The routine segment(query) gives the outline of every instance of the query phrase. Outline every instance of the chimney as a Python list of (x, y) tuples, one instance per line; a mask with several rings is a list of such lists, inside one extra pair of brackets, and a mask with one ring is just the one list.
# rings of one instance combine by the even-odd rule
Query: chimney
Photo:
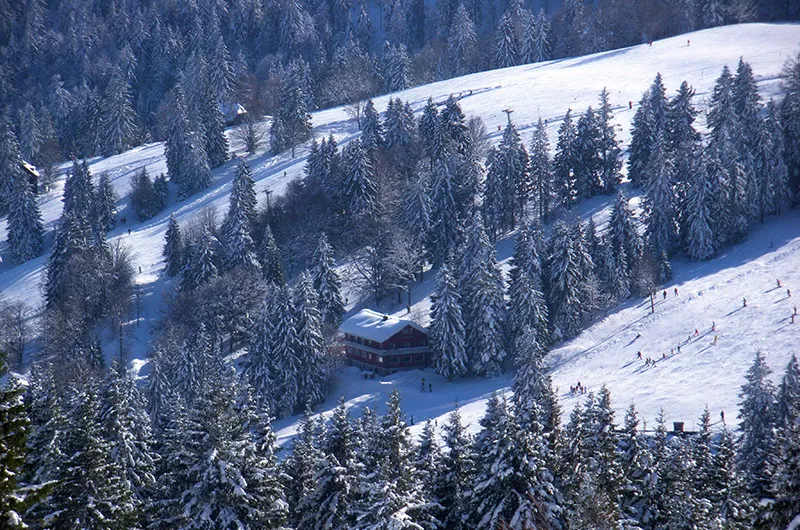
[(673, 431), (677, 433), (680, 433), (684, 431), (684, 422), (673, 422)]

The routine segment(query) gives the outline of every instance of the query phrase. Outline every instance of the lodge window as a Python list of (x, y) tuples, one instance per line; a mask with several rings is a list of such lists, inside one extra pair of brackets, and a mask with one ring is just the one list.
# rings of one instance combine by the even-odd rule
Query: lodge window
[(423, 360), (423, 356), (420, 354), (418, 354), (414, 356), (414, 361), (416, 362), (420, 362)]
[(406, 335), (411, 335), (412, 331), (412, 329), (411, 327), (407, 327), (403, 329), (403, 334)]
[(407, 364), (410, 363), (411, 363), (412, 357), (410, 356), (404, 356), (403, 359), (403, 363)]
[(406, 348), (410, 348), (411, 346), (411, 342), (409, 341), (405, 341), (403, 347)]
[(389, 363), (392, 364), (398, 364), (399, 362), (399, 358), (395, 356), (389, 358)]

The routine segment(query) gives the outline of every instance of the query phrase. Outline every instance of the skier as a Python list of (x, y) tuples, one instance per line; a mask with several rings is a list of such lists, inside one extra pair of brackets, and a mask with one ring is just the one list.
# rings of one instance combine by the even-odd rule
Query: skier
[(666, 359), (666, 353), (664, 353), (666, 352), (662, 353), (662, 359)]
[(678, 289), (676, 286), (674, 289), (674, 295), (677, 296), (678, 294)]
[(671, 348), (670, 354), (671, 356), (674, 355), (674, 348)]
[(690, 39), (687, 39), (687, 47), (691, 46), (690, 45)]
[(641, 351), (638, 351), (637, 354), (637, 358), (640, 359), (642, 358), (642, 354)]
[(422, 378), (421, 383), (421, 392), (425, 392), (425, 380), (426, 379)]
[(723, 423), (723, 424), (725, 423), (725, 419), (724, 410), (721, 410), (720, 415), (721, 420)]
[(696, 327), (695, 331), (694, 336), (699, 336), (699, 331)]
[(663, 292), (663, 299), (666, 299), (667, 295), (667, 293), (665, 289)]
[(138, 268), (139, 270), (140, 275), (142, 272), (141, 266), (139, 266)]
[(715, 345), (717, 345), (718, 341), (718, 337), (716, 334), (713, 341), (714, 346)]
[(712, 331), (715, 331), (716, 326), (714, 321), (712, 321)]
[(131, 235), (131, 230), (130, 227), (127, 231), (128, 235)]
[(797, 315), (797, 306), (794, 306), (794, 315)]
[(629, 101), (629, 109), (632, 109), (632, 101)]
[(680, 343), (677, 347), (677, 352), (680, 353), (681, 349)]
[(781, 283), (779, 279), (776, 280), (777, 284), (778, 289), (779, 288), (781, 287)]
[(743, 307), (747, 307), (746, 304), (746, 298), (743, 297)]
[(790, 289), (787, 288), (787, 297), (791, 297), (791, 293)]

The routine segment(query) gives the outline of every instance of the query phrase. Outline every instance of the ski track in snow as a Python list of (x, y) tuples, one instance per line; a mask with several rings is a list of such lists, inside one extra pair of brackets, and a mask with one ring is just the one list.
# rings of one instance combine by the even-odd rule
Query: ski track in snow
[[(707, 263), (676, 261), (666, 300), (657, 300), (653, 315), (648, 300), (631, 300), (604, 315), (578, 337), (554, 349), (549, 356), (554, 383), (558, 387), (565, 419), (579, 398), (568, 395), (569, 387), (580, 381), (592, 391), (608, 384), (621, 421), (621, 411), (634, 401), (649, 426), (662, 406), (668, 421), (685, 421), (689, 429), (707, 404), (715, 419), (723, 409), (729, 424), (735, 424), (739, 387), (757, 349), (764, 351), (777, 381), (792, 353), (800, 353), (800, 318), (795, 326), (788, 322), (796, 297), (786, 298), (786, 287), (800, 291), (800, 212), (792, 211), (756, 227), (747, 240)], [(748, 24), (710, 29), (637, 46), (590, 55), (473, 74), (375, 98), (376, 107), (383, 112), (390, 96), (408, 100), (415, 112), (420, 113), (429, 97), (442, 104), (451, 93), (458, 97), (466, 116), (481, 116), (493, 141), (499, 140), (506, 119), (502, 109), (512, 107), (514, 121), (526, 144), (539, 117), (546, 120), (551, 147), (555, 145), (558, 127), (569, 107), (576, 117), (590, 105), (595, 106), (602, 87), (608, 88), (624, 150), (630, 141), (629, 127), (639, 99), (659, 71), (671, 97), (684, 79), (696, 89), (695, 106), (705, 111), (714, 82), (724, 64), (734, 70), (740, 55), (752, 65), (763, 99), (780, 95), (779, 74), (785, 60), (797, 51), (800, 40), (799, 24)], [(224, 215), (236, 164), (234, 160), (213, 171), (214, 180), (208, 191), (171, 204), (154, 218), (139, 224), (126, 198), (131, 177), (146, 166), (151, 178), (166, 172), (162, 143), (147, 144), (113, 157), (87, 160), (94, 177), (107, 170), (120, 199), (118, 217), (127, 217), (129, 223), (117, 226), (109, 235), (110, 242), (121, 241), (132, 249), (141, 297), (141, 318), (137, 323), (135, 309), (128, 326), (133, 370), (146, 375), (146, 351), (151, 332), (163, 307), (163, 298), (175, 281), (162, 275), (162, 243), (170, 213), (185, 224), (206, 207), (216, 208), (219, 218)], [(356, 368), (343, 368), (334, 392), (318, 410), (330, 412), (341, 395), (356, 415), (366, 405), (381, 411), (393, 387), (401, 390), (405, 412), (416, 422), (411, 431), (419, 433), (424, 419), (442, 419), (458, 404), (473, 433), (491, 392), (506, 392), (512, 381), (511, 373), (495, 379), (469, 379), (448, 383), (431, 370), (405, 372), (374, 380), (362, 380)], [(0, 221), (0, 289), (7, 300), (23, 300), (36, 312), (42, 301), (41, 286), (46, 254), (18, 266), (12, 263), (5, 244), (6, 220)], [(247, 157), (229, 129), (233, 154), (246, 157), (251, 167), (260, 201), (265, 190), (281, 193), (292, 179), (301, 177), (309, 145), (299, 147), (293, 160), (288, 152), (273, 157), (262, 151)], [(342, 106), (313, 113), (314, 134), (318, 137), (333, 135), (340, 147), (358, 135), (357, 128)], [(57, 182), (39, 200), (46, 229), (52, 229), (62, 210), (63, 176), (71, 164), (63, 164)], [(427, 297), (435, 285), (435, 271), (426, 272), (424, 283), (414, 285), (412, 316), (425, 323), (430, 303)], [(580, 204), (570, 215), (593, 216), (601, 228), (608, 217), (609, 197), (597, 197)], [(285, 444), (296, 431), (296, 416), (275, 422), (280, 444)], [(513, 246), (513, 234), (498, 242), (498, 257), (506, 270)], [(681, 354), (669, 353), (697, 327), (701, 336), (681, 345)], [(646, 368), (635, 352), (658, 359), (657, 366)], [(115, 342), (106, 337), (105, 352), (109, 358), (117, 353)], [(433, 393), (419, 391), (421, 377), (433, 384)], [(404, 306), (384, 309), (404, 317)], [(372, 305), (367, 301), (349, 306), (351, 310)], [(704, 111), (697, 121), (701, 130), (704, 125)], [(779, 277), (784, 288), (774, 288)], [(709, 331), (713, 320), (718, 331)]]

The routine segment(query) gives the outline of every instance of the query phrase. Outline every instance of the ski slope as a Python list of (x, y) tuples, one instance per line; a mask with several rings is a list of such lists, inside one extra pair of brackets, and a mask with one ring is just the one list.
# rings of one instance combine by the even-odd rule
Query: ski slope
[[(646, 306), (633, 300), (606, 316), (576, 339), (552, 352), (553, 376), (568, 411), (575, 399), (562, 392), (579, 380), (591, 390), (608, 383), (618, 409), (624, 409), (634, 399), (649, 423), (663, 405), (668, 420), (691, 423), (708, 403), (713, 415), (724, 409), (729, 423), (734, 422), (738, 388), (755, 349), (762, 346), (773, 369), (780, 371), (800, 338), (800, 322), (796, 328), (780, 320), (789, 316), (788, 301), (780, 301), (780, 290), (770, 291), (777, 278), (799, 290), (800, 234), (799, 212), (791, 212), (756, 229), (746, 242), (707, 264), (679, 263), (674, 264), (679, 295), (660, 302), (651, 316)], [(630, 124), (637, 102), (659, 71), (671, 96), (684, 79), (696, 89), (695, 105), (705, 110), (714, 81), (725, 63), (734, 69), (740, 55), (752, 65), (763, 99), (779, 95), (779, 73), (784, 62), (800, 46), (800, 24), (748, 24), (716, 28), (642, 45), (591, 55), (480, 73), (418, 87), (390, 95), (409, 101), (415, 112), (421, 112), (429, 96), (439, 103), (452, 94), (458, 97), (465, 114), (480, 116), (496, 141), (506, 120), (503, 109), (514, 109), (513, 118), (526, 143), (538, 118), (546, 119), (552, 145), (566, 109), (572, 108), (576, 114), (597, 103), (598, 92), (607, 87), (624, 147), (628, 145)], [(119, 216), (129, 220), (108, 236), (131, 247), (141, 298), (141, 319), (128, 324), (133, 367), (138, 370), (145, 362), (148, 339), (162, 307), (163, 296), (173, 282), (162, 274), (161, 247), (169, 216), (174, 213), (180, 223), (186, 223), (208, 206), (216, 209), (220, 218), (224, 215), (236, 162), (232, 161), (215, 170), (212, 187), (200, 194), (175, 203), (174, 190), (171, 205), (152, 220), (138, 224), (126, 197), (131, 177), (145, 166), (152, 177), (166, 171), (162, 143), (144, 145), (117, 156), (88, 160), (93, 176), (107, 171), (119, 196)], [(406, 409), (416, 422), (448, 413), (458, 400), (467, 419), (476, 425), (487, 395), (510, 385), (510, 375), (492, 380), (465, 380), (448, 384), (430, 371), (401, 374), (380, 380), (362, 381), (352, 369), (343, 370), (338, 388), (321, 409), (331, 409), (342, 394), (356, 410), (367, 404), (381, 408), (394, 385), (403, 391)], [(21, 265), (13, 264), (3, 242), (0, 246), (0, 290), (6, 299), (23, 300), (34, 309), (42, 304), (41, 286), (46, 254)], [(307, 150), (304, 146), (293, 159), (288, 152), (274, 157), (262, 151), (248, 157), (260, 199), (266, 190), (280, 193), (291, 180), (302, 175)], [(341, 107), (313, 113), (314, 135), (333, 135), (341, 146), (359, 134), (355, 123)], [(705, 334), (715, 319), (720, 343), (710, 348), (713, 333), (682, 346), (682, 353), (645, 370), (635, 360), (636, 350), (654, 358), (674, 346), (696, 327)], [(64, 165), (58, 182), (39, 200), (46, 227), (51, 230), (61, 213)], [(424, 283), (415, 287), (413, 314), (425, 321), (435, 274), (429, 272)], [(579, 214), (593, 215), (601, 226), (609, 198), (599, 197), (581, 204)], [(510, 236), (498, 244), (498, 258), (507, 261), (514, 243)], [(278, 423), (282, 440), (294, 431), (293, 419)], [(420, 377), (433, 383), (434, 393), (419, 393)], [(374, 99), (378, 110), (385, 110), (389, 95)], [(105, 352), (110, 357), (116, 354), (116, 342), (109, 340)], [(244, 156), (241, 146), (232, 140), (234, 156)], [(748, 298), (748, 308), (737, 311), (742, 295)], [(5, 239), (6, 227), (1, 221), (0, 238)]]

